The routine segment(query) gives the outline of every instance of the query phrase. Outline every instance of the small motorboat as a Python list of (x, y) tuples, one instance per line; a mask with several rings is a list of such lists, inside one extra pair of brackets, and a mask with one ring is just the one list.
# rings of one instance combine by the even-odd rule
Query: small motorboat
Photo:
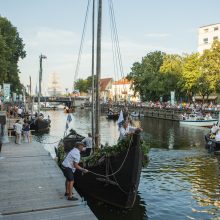
[(212, 127), (212, 125), (218, 123), (218, 120), (217, 119), (213, 119), (211, 116), (207, 117), (203, 117), (202, 115), (194, 114), (190, 114), (190, 115), (182, 117), (180, 120), (180, 124), (183, 125), (195, 126), (204, 127)]
[(136, 112), (131, 112), (130, 116), (131, 115), (133, 117), (144, 117), (144, 114), (143, 114), (139, 112), (138, 112), (134, 111)]
[(51, 123), (51, 121), (48, 115), (48, 118), (45, 118), (43, 114), (41, 112), (38, 117), (38, 115), (32, 116), (30, 121), (29, 122), (30, 126), (30, 130), (33, 130), (37, 132), (45, 132), (49, 131)]
[(118, 120), (119, 116), (119, 111), (114, 109), (109, 109), (107, 113), (107, 119), (109, 119)]

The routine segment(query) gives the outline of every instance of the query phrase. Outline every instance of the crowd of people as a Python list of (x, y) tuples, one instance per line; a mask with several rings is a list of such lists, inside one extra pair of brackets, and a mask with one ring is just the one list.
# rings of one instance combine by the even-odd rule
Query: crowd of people
[[(170, 101), (166, 102), (162, 102), (158, 101), (154, 102), (153, 101), (149, 101), (147, 102), (134, 102), (132, 103), (126, 102), (127, 107), (128, 106), (141, 107), (145, 107), (159, 109), (171, 109), (186, 110), (190, 110), (195, 109), (199, 111), (206, 110), (220, 110), (220, 104), (215, 104), (212, 102), (207, 103), (195, 102), (175, 102), (175, 104), (171, 104), (171, 102)], [(125, 105), (125, 102), (117, 102), (118, 105)], [(107, 103), (105, 104), (113, 105), (113, 103)]]

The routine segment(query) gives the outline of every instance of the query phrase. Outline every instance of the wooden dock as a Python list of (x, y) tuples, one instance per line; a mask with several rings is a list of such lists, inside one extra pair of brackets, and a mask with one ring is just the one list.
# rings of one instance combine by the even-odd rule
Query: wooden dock
[(79, 201), (68, 201), (64, 195), (65, 190), (64, 186), (65, 178), (56, 163), (44, 148), (40, 144), (35, 142), (31, 143), (22, 143), (21, 145), (17, 145), (11, 142), (11, 143), (3, 145), (1, 154), (0, 155), (0, 220), (18, 220), (35, 219), (33, 220), (42, 219), (61, 219), (84, 220), (91, 219), (89, 220), (97, 219), (87, 205), (83, 202), (75, 190), (74, 192), (74, 196), (78, 197)]

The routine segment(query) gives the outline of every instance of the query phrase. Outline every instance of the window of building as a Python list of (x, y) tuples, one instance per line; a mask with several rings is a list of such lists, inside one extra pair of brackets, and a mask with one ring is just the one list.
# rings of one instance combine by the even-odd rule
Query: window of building
[(214, 27), (214, 31), (218, 31), (218, 26), (216, 27)]
[(205, 34), (207, 31), (208, 33), (208, 28), (204, 29)]
[(204, 44), (208, 44), (208, 38), (204, 38), (203, 40)]
[(213, 39), (214, 40), (218, 40), (218, 36), (214, 36)]

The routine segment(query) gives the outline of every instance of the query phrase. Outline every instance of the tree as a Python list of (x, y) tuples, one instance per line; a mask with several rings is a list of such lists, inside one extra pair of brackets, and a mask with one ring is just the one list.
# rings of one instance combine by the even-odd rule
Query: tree
[(190, 100), (194, 94), (195, 95), (198, 90), (198, 81), (201, 77), (200, 61), (198, 53), (192, 53), (194, 54), (184, 56), (184, 60), (182, 74), (182, 91), (186, 93), (189, 98)]
[(20, 82), (19, 75), (20, 72), (18, 68), (18, 62), (20, 58), (23, 59), (26, 55), (24, 48), (23, 40), (19, 37), (19, 33), (17, 31), (16, 27), (13, 26), (10, 21), (9, 22), (6, 18), (0, 17), (0, 83), (10, 83), (11, 85), (11, 90), (13, 91), (20, 90), (21, 92), (22, 86)]
[(178, 98), (183, 97), (184, 97), (184, 93), (182, 93), (181, 88), (182, 84), (182, 80), (183, 62), (183, 57), (179, 55), (175, 54), (166, 54), (164, 57), (163, 63), (160, 69), (160, 72), (164, 75), (164, 79), (165, 91), (175, 91), (175, 93)]
[[(74, 87), (80, 91), (80, 92), (84, 92), (86, 93), (90, 91), (88, 90), (92, 90), (92, 76), (88, 76), (90, 77), (87, 77), (87, 79), (79, 79), (74, 83)], [(94, 74), (94, 87), (96, 84), (96, 77)]]
[(216, 40), (214, 41), (213, 42), (212, 46), (209, 50), (205, 50), (203, 54), (202, 54), (200, 58), (201, 62), (201, 67), (202, 75), (203, 73), (205, 79), (209, 85), (209, 89), (210, 93), (212, 92), (216, 92), (220, 90), (219, 88), (220, 78), (220, 42)]
[[(92, 76), (88, 76), (90, 77), (87, 77), (86, 81), (87, 79), (87, 90), (92, 90)], [(94, 75), (94, 86), (96, 89), (96, 75)]]
[(5, 41), (2, 35), (0, 35), (0, 84), (3, 84), (1, 83), (6, 82), (7, 78), (7, 71), (9, 64), (9, 63), (6, 58), (7, 58), (7, 48), (5, 42)]
[(133, 64), (131, 71), (127, 77), (128, 79), (133, 81), (133, 87), (135, 92), (139, 92), (141, 96), (142, 100), (157, 100), (161, 97), (160, 96), (166, 93), (164, 89), (163, 77), (160, 72), (160, 68), (163, 62), (164, 53), (160, 51), (154, 51), (156, 52), (151, 52), (149, 53), (143, 58), (141, 63), (137, 62)]
[(88, 91), (88, 87), (87, 80), (82, 79), (78, 79), (74, 84), (74, 88), (78, 90), (80, 91), (78, 92), (86, 92), (87, 94)]

